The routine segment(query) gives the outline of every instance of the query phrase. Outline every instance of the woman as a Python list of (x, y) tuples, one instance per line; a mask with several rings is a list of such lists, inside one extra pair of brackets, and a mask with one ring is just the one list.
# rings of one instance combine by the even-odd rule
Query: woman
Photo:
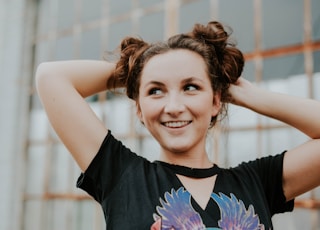
[[(116, 64), (100, 61), (70, 61), (43, 63), (38, 68), (36, 76), (38, 92), (53, 127), (76, 161), (83, 172), (78, 181), (78, 186), (86, 191), (102, 205), (108, 229), (272, 229), (271, 217), (274, 214), (293, 210), (293, 198), (320, 185), (320, 104), (316, 101), (291, 97), (262, 90), (240, 77), (244, 63), (243, 54), (229, 42), (229, 36), (220, 22), (210, 22), (206, 26), (197, 24), (190, 33), (173, 36), (165, 42), (154, 44), (149, 44), (140, 39), (126, 38), (122, 41), (120, 59)], [(309, 136), (311, 140), (295, 148), (274, 156), (266, 157), (241, 164), (234, 168), (226, 169), (220, 168), (208, 158), (205, 147), (207, 130), (214, 126), (217, 119), (226, 113), (226, 106), (229, 102), (252, 110), (258, 113), (284, 122), (298, 129)], [(89, 107), (83, 98), (111, 88), (125, 87), (128, 97), (136, 102), (137, 116), (161, 146), (160, 161), (151, 162), (138, 156), (116, 139)]]

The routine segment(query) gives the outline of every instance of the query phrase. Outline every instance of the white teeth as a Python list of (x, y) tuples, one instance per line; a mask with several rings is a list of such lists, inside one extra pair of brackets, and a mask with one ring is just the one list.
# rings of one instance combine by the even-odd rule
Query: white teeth
[(175, 128), (182, 127), (190, 123), (188, 122), (190, 121), (179, 121), (175, 122), (171, 121), (173, 122), (165, 122), (164, 125), (171, 128)]

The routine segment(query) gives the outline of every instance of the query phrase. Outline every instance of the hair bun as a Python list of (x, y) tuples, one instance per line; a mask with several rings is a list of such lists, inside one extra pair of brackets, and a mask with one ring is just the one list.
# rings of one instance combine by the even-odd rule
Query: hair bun
[(217, 49), (223, 49), (225, 48), (227, 44), (227, 40), (229, 36), (229, 35), (225, 30), (221, 23), (213, 21), (208, 23), (207, 26), (199, 24), (196, 24), (192, 32), (193, 36), (193, 38), (201, 42), (212, 45)]
[(219, 70), (218, 71), (220, 80), (225, 83), (229, 84), (235, 83), (240, 76), (242, 72), (244, 64), (244, 59), (243, 55), (241, 51), (235, 47), (236, 43), (230, 40), (230, 35), (232, 32), (231, 28), (224, 26), (219, 22), (215, 21), (211, 21), (207, 25), (197, 24), (194, 26), (193, 30), (190, 34), (191, 37), (199, 42), (208, 46), (212, 51), (212, 58), (217, 59), (218, 63)]
[[(128, 37), (123, 39), (120, 45), (120, 57), (119, 61), (118, 61), (115, 69), (114, 74), (115, 81), (127, 88), (128, 85), (132, 84), (136, 75), (135, 73), (138, 65), (139, 65), (139, 62), (141, 55), (149, 46), (149, 44), (145, 42), (141, 39), (132, 37)], [(134, 96), (127, 92), (127, 94), (129, 98), (133, 98)]]
[(124, 39), (123, 39), (120, 45), (121, 52), (128, 51), (132, 51), (133, 54), (137, 49), (139, 49), (147, 44), (141, 39), (132, 37), (128, 37)]

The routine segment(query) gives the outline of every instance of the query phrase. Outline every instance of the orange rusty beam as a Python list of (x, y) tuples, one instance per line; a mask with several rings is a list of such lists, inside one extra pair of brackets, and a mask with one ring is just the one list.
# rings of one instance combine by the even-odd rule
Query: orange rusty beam
[(315, 41), (309, 43), (293, 45), (280, 47), (279, 48), (267, 49), (269, 50), (256, 51), (249, 53), (245, 53), (244, 55), (246, 60), (250, 60), (255, 58), (256, 57), (260, 57), (267, 58), (281, 56), (289, 54), (303, 53), (305, 49), (314, 50), (314, 51), (319, 50), (320, 50), (320, 41)]
[(45, 193), (47, 194), (37, 195), (32, 195), (28, 194), (24, 196), (24, 200), (62, 200), (72, 200), (76, 201), (87, 200), (93, 199), (88, 195), (77, 194), (69, 193)]
[(295, 200), (295, 208), (299, 208), (312, 209), (320, 209), (320, 200), (312, 199), (299, 199)]

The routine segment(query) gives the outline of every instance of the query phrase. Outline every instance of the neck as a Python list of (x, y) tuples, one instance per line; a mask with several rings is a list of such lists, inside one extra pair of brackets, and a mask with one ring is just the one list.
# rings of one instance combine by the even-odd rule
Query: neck
[(192, 168), (208, 168), (212, 167), (213, 163), (209, 160), (208, 156), (205, 152), (202, 154), (198, 154), (200, 155), (196, 156), (180, 153), (173, 153), (169, 154), (161, 153), (160, 158), (159, 160), (167, 163), (184, 166)]

